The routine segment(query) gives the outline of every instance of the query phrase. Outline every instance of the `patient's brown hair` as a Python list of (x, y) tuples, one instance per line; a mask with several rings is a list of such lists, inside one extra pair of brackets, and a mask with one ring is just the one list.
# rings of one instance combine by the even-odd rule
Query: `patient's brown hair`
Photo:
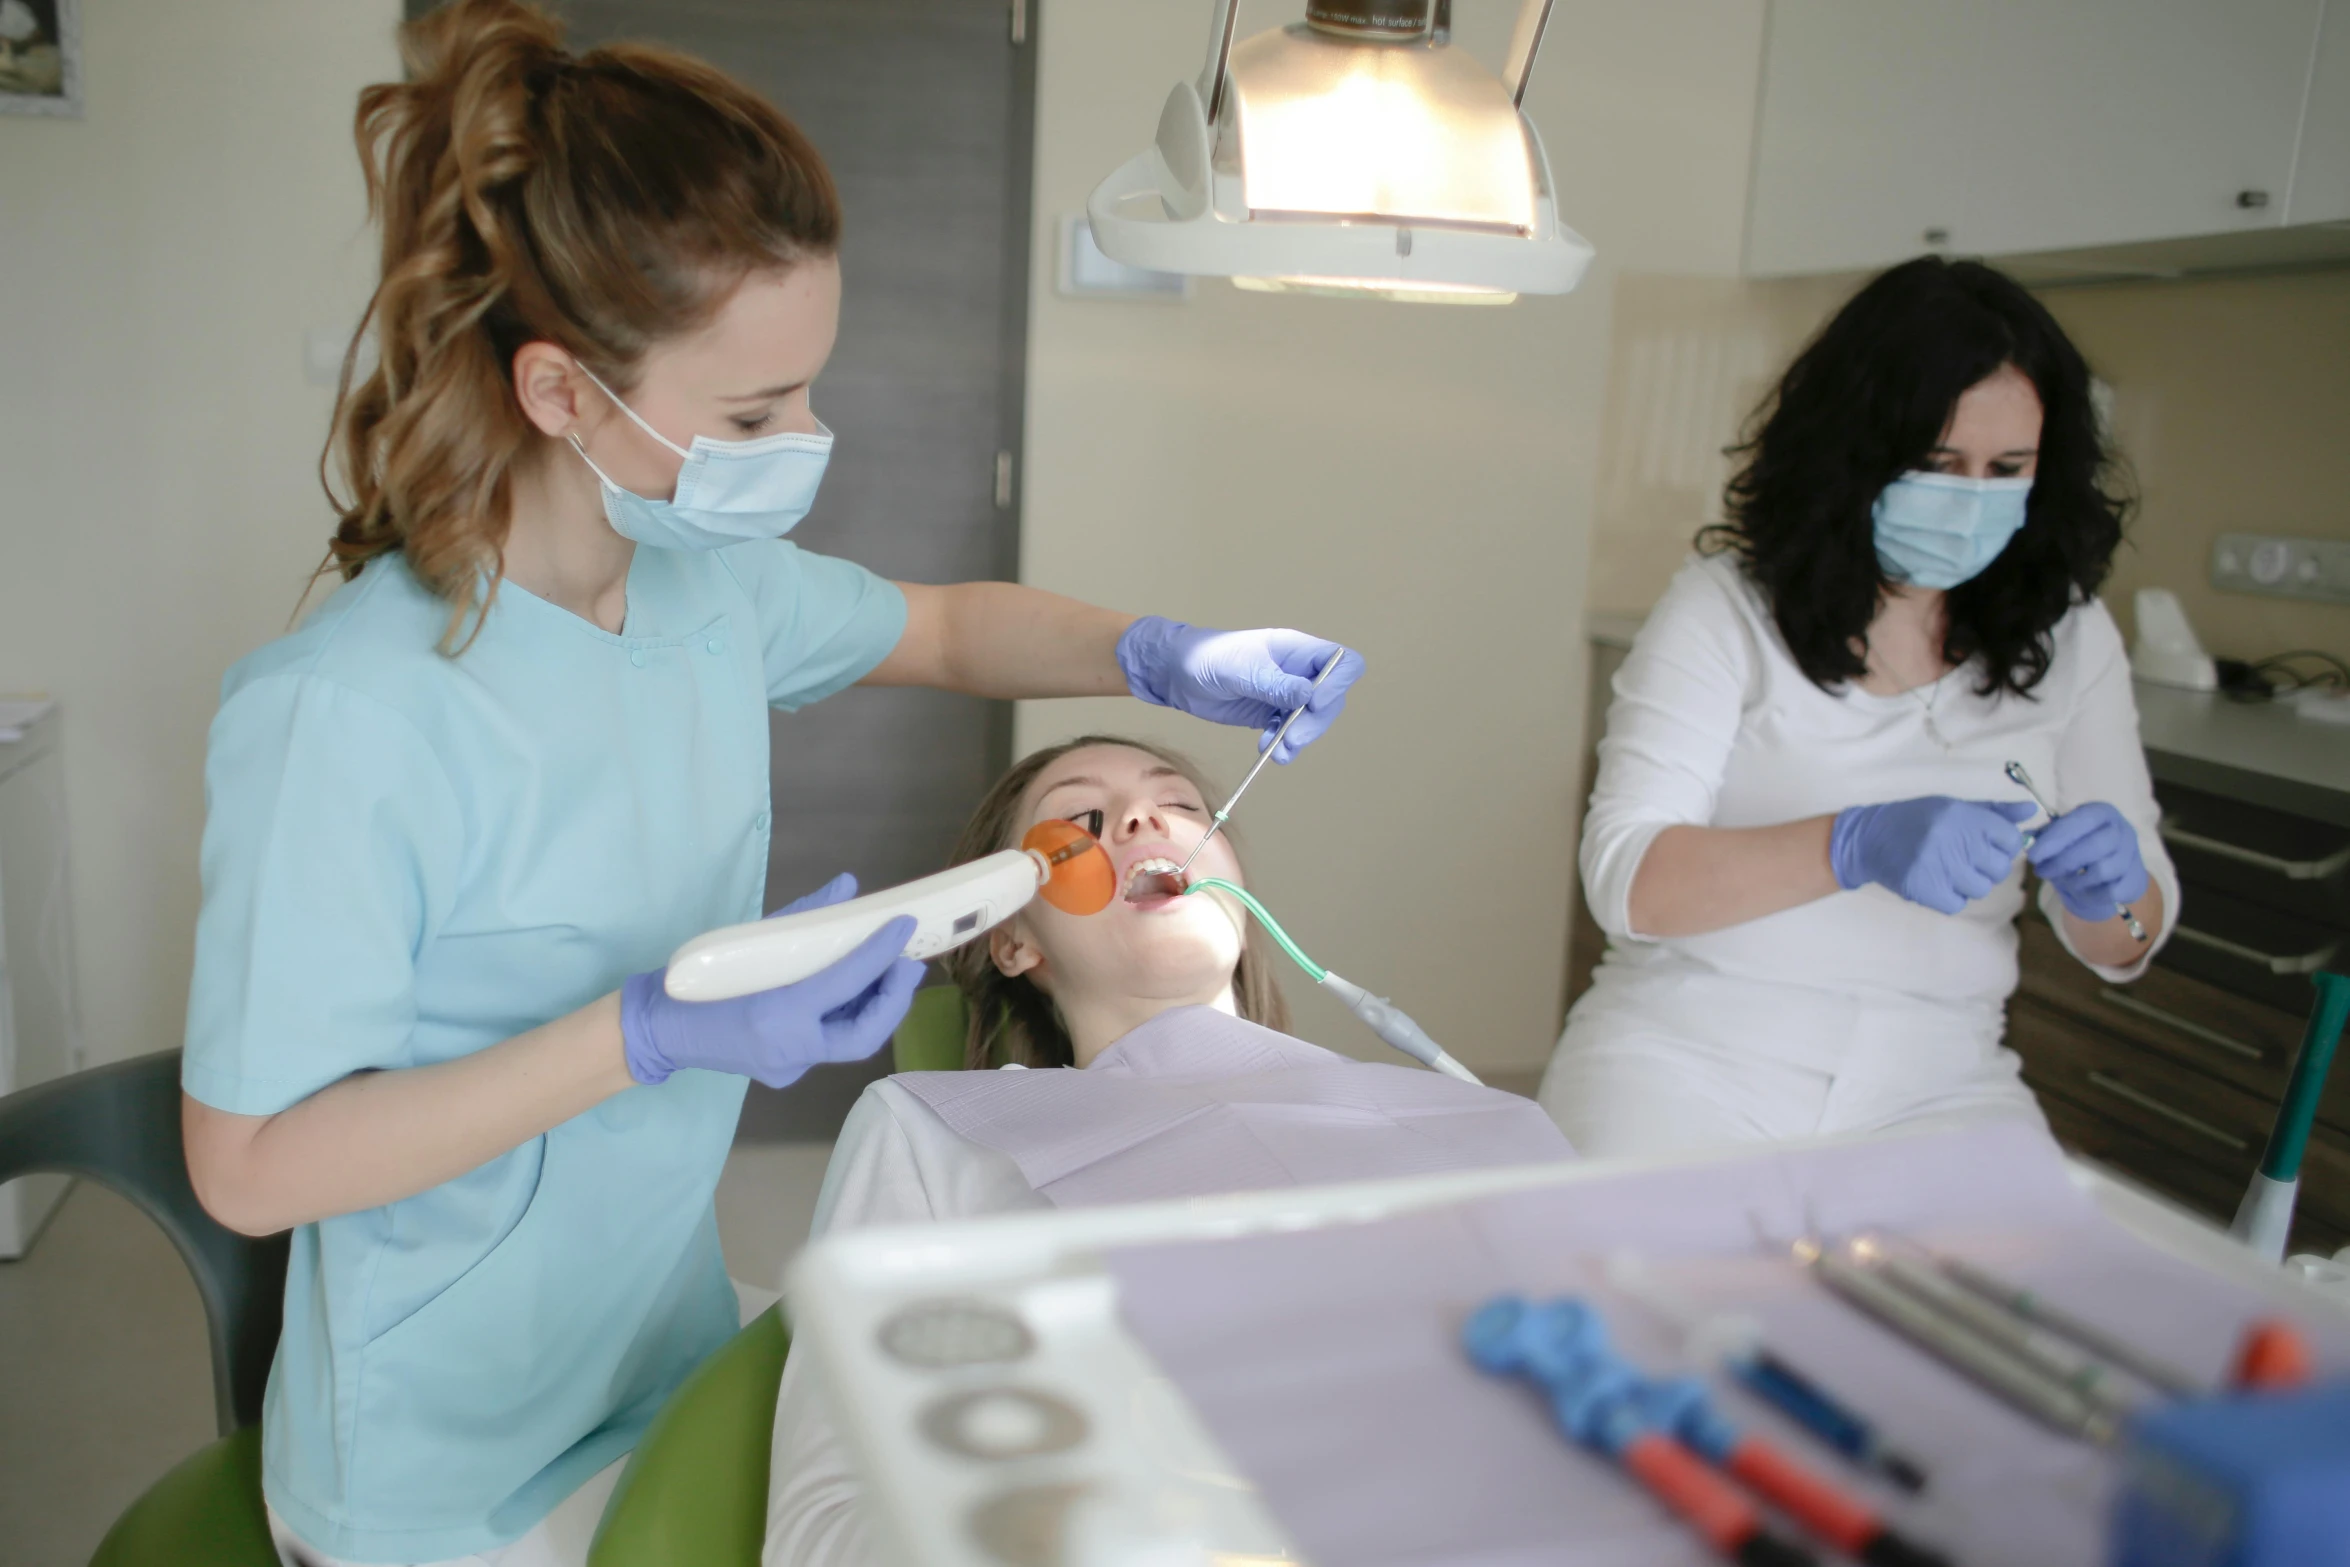
[[(1074, 1048), (1053, 999), (1024, 976), (1007, 976), (996, 968), (986, 940), (956, 948), (939, 961), (967, 1000), (966, 1067), (985, 1068), (1009, 1062), (1038, 1067), (1074, 1065)], [(1212, 793), (1198, 766), (1188, 758), (1147, 741), (1095, 733), (1039, 750), (1020, 760), (1000, 778), (971, 815), (950, 861), (959, 865), (1014, 846), (1021, 835), (1020, 808), (1026, 792), (1043, 770), (1072, 751), (1099, 746), (1123, 747), (1151, 756), (1189, 781), (1208, 799)], [(1270, 950), (1260, 931), (1251, 923), (1232, 981), (1236, 1007), (1241, 1019), (1283, 1032), (1289, 1028), (1289, 1010), (1273, 974)], [(1221, 834), (1229, 844), (1233, 835), (1228, 827)]]

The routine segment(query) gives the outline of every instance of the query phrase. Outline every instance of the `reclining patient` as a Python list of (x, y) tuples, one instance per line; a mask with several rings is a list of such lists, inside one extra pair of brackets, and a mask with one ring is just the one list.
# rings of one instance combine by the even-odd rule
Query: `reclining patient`
[[(1203, 784), (1190, 764), (1147, 743), (1094, 736), (1038, 752), (1014, 766), (980, 805), (955, 852), (957, 864), (1014, 845), (1037, 821), (1066, 817), (1096, 833), (1112, 858), (1124, 895), (1099, 914), (1073, 917), (1039, 902), (943, 961), (968, 1003), (967, 1067), (1004, 1069), (903, 1074), (871, 1085), (847, 1118), (823, 1182), (811, 1233), (1048, 1207), (1151, 1199), (1568, 1159), (1568, 1143), (1534, 1102), (1404, 1065), (1363, 1065), (1286, 1035), (1287, 1009), (1245, 913), (1213, 888), (1183, 897), (1173, 875), (1210, 823)], [(847, 1463), (802, 1356), (788, 1358), (777, 1402), (766, 1565), (876, 1561)], [(1229, 836), (1217, 836), (1189, 872), (1246, 884)]]

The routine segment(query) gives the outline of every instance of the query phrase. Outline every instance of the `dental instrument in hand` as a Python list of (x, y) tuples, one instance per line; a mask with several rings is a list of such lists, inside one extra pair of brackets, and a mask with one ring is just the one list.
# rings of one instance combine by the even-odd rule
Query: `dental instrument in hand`
[(1184, 897), (1211, 888), (1227, 893), (1243, 905), (1293, 961), (1393, 1048), (1446, 1075), (1481, 1087), (1481, 1081), (1426, 1034), (1414, 1020), (1386, 999), (1318, 964), (1305, 954), (1256, 898), (1240, 886), (1216, 877), (1181, 886)]
[(1289, 730), (1311, 705), (1313, 696), (1336, 669), (1341, 660), (1341, 654), (1333, 654), (1316, 676), (1305, 701), (1290, 713), (1264, 747), (1257, 761), (1221, 808), (1215, 812), (1210, 826), (1176, 870), (1175, 876), (1181, 883), (1193, 862), (1226, 822), (1237, 803), (1278, 750)]
[(911, 916), (916, 924), (902, 954), (925, 960), (961, 945), (1006, 920), (1037, 896), (1064, 912), (1087, 916), (1106, 908), (1116, 894), (1116, 871), (1100, 841), (1073, 822), (1053, 819), (1032, 827), (1019, 848), (1005, 850), (926, 877), (844, 902), (713, 930), (682, 945), (668, 963), (663, 988), (673, 1000), (701, 1002), (724, 1000), (796, 982), (834, 964), (895, 918)]
[[(2038, 807), (2053, 822), (2059, 814), (2051, 803), (2040, 794), (2022, 762), (2011, 760), (2005, 764), (2004, 774), (2027, 793)], [(2114, 906), (2132, 937), (2141, 944), (2147, 943), (2150, 938), (2142, 923), (2127, 905), (2117, 902)], [(2024, 834), (2027, 847), (2037, 835), (2036, 831)]]

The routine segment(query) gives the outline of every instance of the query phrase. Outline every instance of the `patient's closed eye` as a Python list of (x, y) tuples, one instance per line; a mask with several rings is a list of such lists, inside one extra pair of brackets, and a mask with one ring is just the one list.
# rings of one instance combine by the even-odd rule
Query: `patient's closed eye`
[(1071, 815), (1067, 820), (1081, 826), (1091, 835), (1097, 838), (1101, 836), (1105, 820), (1105, 812), (1099, 807)]

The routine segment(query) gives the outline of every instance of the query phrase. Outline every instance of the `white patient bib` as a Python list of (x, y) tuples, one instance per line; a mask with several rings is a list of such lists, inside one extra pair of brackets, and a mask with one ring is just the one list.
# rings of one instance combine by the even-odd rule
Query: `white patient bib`
[(1012, 1158), (1032, 1187), (1058, 1206), (1086, 1206), (1555, 1161), (1574, 1157), (1564, 1136), (1533, 1101), (1426, 1071), (1359, 1062), (1207, 1007), (1187, 1007), (1163, 1014), (1116, 1041), (1091, 1067), (1007, 1072), (957, 1071), (902, 1074), (894, 1080), (925, 1103), (955, 1134)]

